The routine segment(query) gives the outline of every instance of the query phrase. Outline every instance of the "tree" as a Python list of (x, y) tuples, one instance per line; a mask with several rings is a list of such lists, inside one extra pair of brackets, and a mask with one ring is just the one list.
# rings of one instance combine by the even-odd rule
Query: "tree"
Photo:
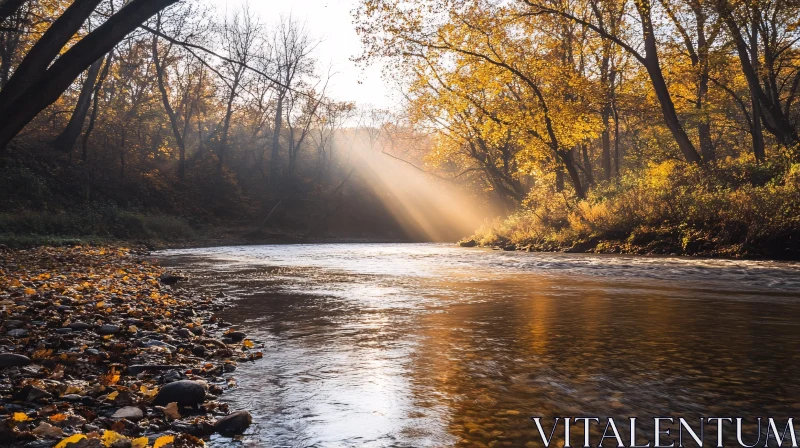
[[(150, 17), (178, 0), (133, 0), (125, 5), (121, 10), (107, 19), (104, 23), (81, 39), (44, 70), (77, 30), (76, 22), (84, 20), (91, 11), (87, 11), (89, 5), (95, 5), (100, 0), (77, 0), (67, 9), (72, 11), (61, 16), (62, 22), (53, 24), (36, 45), (40, 48), (35, 52), (31, 50), (21, 64), (27, 64), (22, 72), (17, 69), (13, 76), (0, 92), (0, 148), (4, 148), (18, 132), (40, 112), (55, 101), (83, 71), (109, 51), (128, 34)], [(22, 78), (27, 72), (27, 78)]]

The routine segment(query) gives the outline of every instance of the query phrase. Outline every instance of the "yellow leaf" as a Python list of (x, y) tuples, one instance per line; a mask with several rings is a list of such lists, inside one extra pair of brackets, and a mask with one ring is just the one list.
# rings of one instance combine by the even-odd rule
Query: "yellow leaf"
[(110, 400), (114, 400), (119, 394), (119, 392), (117, 391), (115, 391), (109, 394), (108, 394), (107, 398)]
[(13, 415), (13, 421), (16, 422), (23, 422), (31, 420), (32, 419), (25, 414), (26, 413), (19, 412), (15, 412)]
[(60, 441), (54, 448), (66, 448), (68, 444), (72, 443), (76, 443), (82, 440), (87, 438), (85, 435), (81, 434), (75, 434)]
[(146, 448), (148, 444), (149, 440), (148, 437), (142, 437), (135, 439), (132, 441), (131, 448)]
[(153, 398), (157, 395), (158, 391), (158, 390), (157, 386), (152, 389), (148, 389), (146, 385), (141, 385), (140, 388), (140, 392), (144, 397), (149, 398)]
[(25, 287), (24, 292), (27, 295), (31, 295), (36, 293), (36, 290), (32, 288), (26, 288)]
[(120, 434), (114, 431), (110, 430), (106, 430), (103, 435), (102, 442), (105, 447), (111, 447), (115, 443), (119, 441), (127, 441), (128, 439)]
[(174, 436), (168, 435), (158, 437), (154, 443), (153, 448), (159, 448), (163, 447), (168, 444), (174, 443)]
[(254, 343), (250, 340), (245, 339), (243, 343), (244, 347), (248, 348), (252, 348), (254, 347)]

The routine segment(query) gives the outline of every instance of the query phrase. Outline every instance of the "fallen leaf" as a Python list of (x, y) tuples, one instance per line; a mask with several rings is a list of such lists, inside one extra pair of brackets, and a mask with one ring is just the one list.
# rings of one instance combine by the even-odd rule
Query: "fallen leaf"
[(149, 441), (148, 437), (141, 437), (131, 441), (131, 448), (146, 448), (148, 444)]
[(108, 393), (107, 399), (111, 400), (115, 400), (119, 394), (119, 392), (118, 391), (114, 391), (109, 394)]
[(63, 421), (67, 419), (67, 415), (62, 413), (58, 413), (53, 415), (49, 417), (50, 421), (57, 423), (63, 422)]
[(254, 347), (254, 343), (250, 340), (246, 339), (243, 343), (244, 347), (248, 348), (252, 348)]
[(115, 443), (121, 441), (128, 441), (128, 439), (120, 434), (114, 431), (110, 430), (106, 430), (104, 433), (101, 441), (105, 447), (111, 447)]
[(66, 448), (68, 444), (75, 443), (79, 442), (87, 438), (85, 435), (81, 434), (75, 434), (60, 441), (54, 448)]
[(181, 416), (178, 409), (177, 402), (172, 402), (167, 405), (164, 409), (164, 413), (168, 420), (176, 420), (181, 418)]
[(170, 444), (174, 442), (174, 436), (168, 435), (158, 437), (154, 443), (153, 448), (161, 448), (168, 444)]
[(51, 425), (46, 422), (40, 422), (39, 426), (38, 426), (30, 432), (40, 437), (48, 437), (52, 438), (63, 437), (63, 433), (62, 429), (55, 426)]
[(26, 413), (19, 412), (15, 412), (13, 415), (13, 421), (16, 422), (23, 422), (31, 420), (32, 419), (25, 414)]

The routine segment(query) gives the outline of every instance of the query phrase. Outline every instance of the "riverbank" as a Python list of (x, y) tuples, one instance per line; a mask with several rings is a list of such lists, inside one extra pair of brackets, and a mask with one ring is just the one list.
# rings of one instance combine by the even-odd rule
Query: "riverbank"
[(0, 336), (0, 445), (14, 447), (73, 446), (203, 446), (203, 439), (215, 433), (231, 436), (244, 432), (251, 420), (249, 413), (231, 409), (218, 398), (237, 384), (232, 374), (239, 363), (262, 358), (255, 343), (214, 315), (225, 306), (221, 299), (198, 295), (177, 287), (182, 279), (151, 262), (144, 251), (117, 247), (91, 247), (81, 246), (0, 251), (0, 309), (3, 313)]
[(529, 250), (662, 255), (686, 255), (710, 257), (793, 260), (800, 259), (800, 164), (787, 167), (728, 161), (722, 162), (709, 174), (698, 168), (671, 161), (649, 166), (641, 172), (631, 174), (594, 190), (584, 199), (577, 199), (544, 186), (532, 190), (521, 208), (507, 217), (486, 224), (462, 243), (482, 246)]

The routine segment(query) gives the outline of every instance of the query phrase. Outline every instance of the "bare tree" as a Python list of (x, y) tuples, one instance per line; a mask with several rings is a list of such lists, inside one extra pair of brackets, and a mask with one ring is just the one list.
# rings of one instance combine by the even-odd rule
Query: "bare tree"
[(218, 159), (217, 176), (221, 178), (228, 141), (231, 121), (234, 111), (234, 106), (246, 81), (247, 67), (256, 57), (258, 49), (262, 27), (257, 18), (246, 4), (241, 9), (234, 11), (231, 15), (226, 16), (219, 30), (223, 48), (227, 54), (228, 60), (223, 62), (220, 72), (223, 76), (222, 81), (227, 89), (225, 104), (225, 114), (223, 118), (220, 140), (217, 153)]
[(274, 119), (271, 152), (269, 181), (271, 190), (275, 191), (278, 183), (279, 171), (280, 138), (283, 125), (285, 103), (288, 94), (302, 84), (304, 78), (313, 72), (314, 64), (311, 54), (317, 44), (311, 38), (304, 25), (297, 23), (290, 17), (281, 19), (272, 38), (274, 51), (273, 62), (275, 71), (276, 87), (276, 105)]

